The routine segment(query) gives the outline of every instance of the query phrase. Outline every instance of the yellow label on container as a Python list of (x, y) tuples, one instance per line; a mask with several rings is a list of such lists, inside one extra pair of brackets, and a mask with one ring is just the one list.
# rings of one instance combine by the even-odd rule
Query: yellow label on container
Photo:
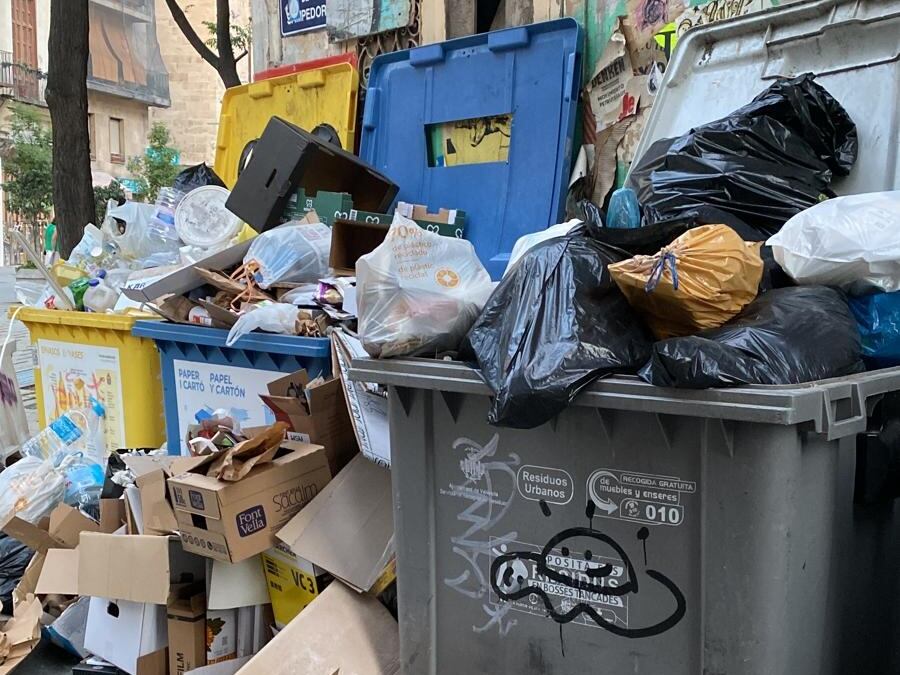
[[(274, 548), (261, 554), (270, 600), (272, 604), (276, 626), (281, 629), (289, 622), (318, 595), (319, 589), (311, 565), (299, 559), (290, 552), (285, 550), (279, 544), (279, 548)], [(304, 570), (301, 565), (308, 566), (309, 570)]]

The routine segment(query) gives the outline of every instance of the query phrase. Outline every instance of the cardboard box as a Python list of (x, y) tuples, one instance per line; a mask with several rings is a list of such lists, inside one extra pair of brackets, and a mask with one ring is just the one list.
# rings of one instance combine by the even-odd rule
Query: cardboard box
[(358, 221), (341, 218), (336, 218), (332, 226), (332, 239), (330, 253), (329, 264), (333, 269), (335, 275), (354, 276), (356, 263), (359, 258), (371, 252), (383, 242), (389, 229), (390, 225)]
[(169, 675), (182, 675), (186, 672), (206, 665), (206, 593), (203, 584), (190, 584), (173, 587), (167, 607)]
[(371, 462), (361, 455), (357, 455), (319, 494), (278, 533), (278, 538), (289, 546), (296, 555), (317, 565), (361, 592), (370, 591), (394, 556), (392, 496), (390, 470)]
[(135, 488), (126, 488), (125, 494), (132, 526), (129, 530), (134, 534), (159, 534), (163, 535), (178, 532), (178, 526), (173, 509), (167, 498), (166, 480), (171, 477), (191, 470), (203, 464), (207, 460), (196, 457), (182, 457), (165, 455), (143, 456), (126, 454), (123, 458), (127, 467), (136, 475)]
[[(303, 442), (324, 446), (332, 475), (336, 475), (358, 451), (358, 447), (344, 396), (342, 383), (339, 377), (309, 387), (309, 377), (304, 369), (277, 379), (268, 384), (269, 395), (260, 395), (261, 399), (273, 412), (277, 421), (285, 422), (292, 433), (299, 434)], [(308, 411), (301, 398), (305, 398), (309, 407)], [(294, 447), (290, 443), (282, 447)]]
[(334, 582), (239, 671), (237, 675), (332, 675), (336, 674), (381, 675), (393, 675), (400, 672), (399, 657), (399, 632), (396, 622), (378, 600), (370, 596), (354, 592), (339, 582)]
[(112, 600), (91, 596), (85, 638), (85, 649), (115, 665), (131, 675), (166, 675), (167, 665), (166, 650), (167, 640), (166, 609), (164, 605)]
[(273, 611), (275, 626), (280, 629), (287, 625), (294, 618), (322, 592), (330, 579), (328, 573), (296, 555), (284, 543), (279, 542), (276, 546), (262, 553), (261, 557), (270, 600)]
[(36, 525), (15, 516), (11, 517), (0, 528), (8, 536), (19, 541), (36, 551), (43, 553), (53, 548), (73, 548), (77, 545), (81, 532), (98, 532), (102, 530), (101, 526), (72, 507), (61, 503), (51, 512), (50, 517), (43, 520)]
[(243, 478), (235, 482), (227, 482), (198, 473), (185, 473), (169, 479), (168, 484), (183, 545), (186, 551), (229, 562), (240, 562), (269, 548), (276, 542), (275, 533), (293, 516), (327, 485), (331, 477), (326, 454), (321, 446), (303, 445), (275, 457), (273, 461), (257, 465)]
[(398, 191), (397, 186), (357, 157), (277, 117), (272, 117), (255, 146), (252, 159), (238, 177), (225, 206), (260, 233), (280, 223), (290, 196), (301, 187), (307, 197), (314, 197), (320, 190), (349, 193), (355, 206), (362, 209), (379, 212), (387, 211)]
[(269, 598), (264, 574), (256, 557), (252, 557), (238, 563), (231, 563), (207, 558), (207, 607), (212, 610), (225, 609), (234, 609), (268, 603)]

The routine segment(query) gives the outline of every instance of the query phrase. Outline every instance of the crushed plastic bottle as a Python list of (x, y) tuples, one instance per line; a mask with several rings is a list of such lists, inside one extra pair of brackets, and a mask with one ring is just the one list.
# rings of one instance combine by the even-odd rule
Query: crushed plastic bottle
[(98, 313), (104, 313), (114, 307), (118, 299), (119, 293), (107, 283), (104, 278), (106, 274), (102, 269), (102, 276), (89, 280), (89, 286), (85, 292), (83, 298), (83, 304), (86, 310)]
[(65, 489), (64, 502), (70, 506), (78, 508), (94, 519), (99, 520), (99, 502), (105, 478), (105, 470), (103, 466), (91, 460), (80, 452), (72, 455), (65, 456), (60, 465), (60, 470), (64, 471), (65, 479)]

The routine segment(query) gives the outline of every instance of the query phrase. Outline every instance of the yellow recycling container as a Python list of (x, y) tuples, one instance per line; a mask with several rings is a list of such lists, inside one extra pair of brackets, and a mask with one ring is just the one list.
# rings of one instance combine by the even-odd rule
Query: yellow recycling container
[(26, 325), (36, 352), (35, 383), (39, 420), (41, 428), (70, 408), (86, 407), (90, 397), (95, 396), (105, 406), (107, 446), (110, 450), (122, 448), (159, 447), (166, 439), (159, 356), (153, 339), (132, 336), (131, 330), (135, 320), (151, 318), (146, 315), (118, 315), (44, 309), (24, 307), (10, 309), (10, 315), (18, 309), (17, 319)]
[(238, 166), (249, 154), (253, 142), (258, 139), (272, 116), (277, 116), (309, 132), (323, 126), (326, 133), (335, 133), (343, 149), (354, 152), (357, 98), (359, 78), (357, 69), (351, 63), (337, 63), (230, 88), (224, 94), (219, 123), (214, 170), (230, 189), (238, 177)]

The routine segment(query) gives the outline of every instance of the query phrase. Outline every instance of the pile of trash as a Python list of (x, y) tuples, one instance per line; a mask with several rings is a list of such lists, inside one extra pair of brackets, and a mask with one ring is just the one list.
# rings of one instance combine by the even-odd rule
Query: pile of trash
[[(477, 260), (441, 252), (441, 263), (428, 259), (427, 248), (383, 248), (359, 260), (359, 324), (362, 343), (372, 357), (455, 354), (474, 365), (493, 393), (489, 423), (531, 429), (553, 418), (596, 378), (614, 374), (633, 374), (654, 385), (695, 389), (744, 385), (786, 385), (838, 377), (900, 363), (900, 254), (895, 239), (900, 226), (900, 191), (839, 197), (829, 190), (831, 179), (851, 172), (858, 150), (856, 127), (842, 106), (808, 74), (791, 79), (780, 79), (747, 105), (723, 119), (692, 129), (682, 137), (656, 142), (633, 167), (628, 184), (614, 194), (608, 215), (587, 202), (580, 207), (584, 217), (520, 239), (504, 277), (487, 296)], [(457, 293), (430, 278), (435, 272), (466, 284), (464, 293)]]
[[(105, 441), (106, 412), (96, 400), (86, 409), (70, 410), (24, 445), (21, 457), (0, 473), (0, 595), (9, 618), (0, 630), (9, 648), (2, 665), (9, 671), (28, 655), (43, 636), (84, 661), (72, 671), (152, 675), (199, 672), (209, 665), (224, 664), (225, 671), (318, 673), (312, 661), (297, 661), (297, 644), (310, 644), (320, 658), (337, 658), (339, 646), (329, 640), (337, 624), (360, 646), (353, 659), (363, 672), (392, 672), (398, 651), (390, 471), (365, 459), (357, 451), (343, 398), (335, 398), (334, 380), (310, 379), (301, 371), (280, 382), (282, 396), (265, 397), (280, 421), (268, 426), (244, 429), (220, 410), (190, 430), (190, 456), (170, 456), (164, 450), (116, 450), (109, 453)], [(320, 437), (328, 446), (294, 439)], [(379, 643), (369, 644), (371, 635), (381, 635)]]

